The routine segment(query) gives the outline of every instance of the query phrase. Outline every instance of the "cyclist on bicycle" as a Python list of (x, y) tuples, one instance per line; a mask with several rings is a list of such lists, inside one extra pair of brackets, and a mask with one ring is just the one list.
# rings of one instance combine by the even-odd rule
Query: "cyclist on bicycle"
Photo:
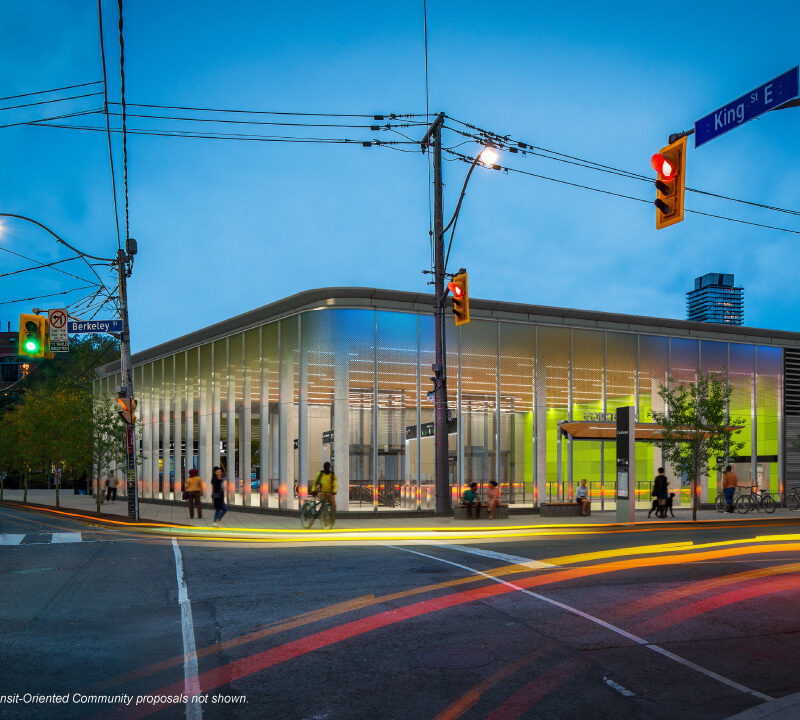
[(326, 502), (331, 504), (335, 511), (336, 507), (336, 495), (338, 488), (338, 481), (336, 475), (332, 472), (330, 462), (325, 462), (321, 471), (317, 473), (310, 490), (310, 494), (315, 497), (319, 495), (322, 502)]

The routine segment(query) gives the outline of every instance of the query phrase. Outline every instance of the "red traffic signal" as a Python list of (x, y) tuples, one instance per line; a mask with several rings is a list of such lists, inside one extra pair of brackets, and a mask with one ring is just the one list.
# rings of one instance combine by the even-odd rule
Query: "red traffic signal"
[(448, 289), (452, 292), (453, 298), (453, 308), (456, 326), (470, 322), (468, 290), (468, 277), (466, 271), (461, 271), (453, 277), (452, 281), (448, 283)]
[(660, 179), (667, 181), (673, 180), (675, 176), (676, 170), (675, 166), (667, 159), (658, 152), (651, 157), (651, 164), (655, 171), (661, 176)]
[(448, 284), (448, 288), (452, 293), (455, 298), (460, 298), (464, 295), (464, 291), (460, 283), (455, 282), (451, 281)]

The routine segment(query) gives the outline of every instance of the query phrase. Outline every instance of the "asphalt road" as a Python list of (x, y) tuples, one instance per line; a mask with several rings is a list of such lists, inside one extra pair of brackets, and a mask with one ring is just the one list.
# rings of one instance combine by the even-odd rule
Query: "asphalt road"
[[(344, 545), (319, 547), (157, 539), (93, 528), (67, 520), (0, 507), (0, 693), (1, 718), (285, 718), (289, 720), (587, 718), (723, 718), (799, 690), (800, 625), (796, 600), (800, 586), (800, 525), (772, 527), (661, 528), (622, 532), (594, 531), (508, 542)], [(24, 702), (24, 693), (68, 696), (68, 703)], [(203, 703), (184, 703), (186, 689), (203, 697)], [(137, 696), (168, 696), (173, 702), (137, 701)], [(109, 704), (83, 702), (79, 695), (98, 696)], [(115, 697), (132, 696), (130, 705)]]

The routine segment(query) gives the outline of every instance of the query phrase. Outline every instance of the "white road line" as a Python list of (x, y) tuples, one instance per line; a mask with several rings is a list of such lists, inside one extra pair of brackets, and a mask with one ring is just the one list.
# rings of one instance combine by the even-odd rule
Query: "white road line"
[(25, 534), (0, 534), (0, 545), (17, 545), (21, 543), (25, 536)]
[(603, 677), (603, 682), (616, 691), (622, 695), (626, 697), (635, 697), (635, 694), (620, 684), (611, 679), (606, 676)]
[(440, 544), (438, 543), (434, 546), (446, 549), (483, 556), (505, 562), (511, 564), (515, 564), (525, 566), (534, 569), (552, 568), (557, 566), (527, 558), (505, 554), (468, 545), (462, 545)]
[(181, 552), (176, 539), (172, 537), (172, 544), (175, 558), (178, 589), (178, 599), (181, 610), (182, 633), (184, 653), (184, 691), (188, 699), (186, 706), (186, 720), (199, 720), (202, 716), (202, 707), (200, 703), (192, 700), (201, 693), (198, 678), (198, 665), (190, 600), (184, 575)]
[(82, 542), (82, 534), (79, 532), (72, 532), (68, 533), (51, 533), (51, 544), (60, 543)]
[(403, 547), (385, 544), (386, 546), (448, 564), (485, 577), (493, 581), (550, 604), (597, 624), (636, 643), (676, 662), (718, 681), (723, 684), (764, 701), (771, 701), (775, 699), (770, 696), (766, 695), (694, 663), (625, 630), (582, 611), (555, 600), (526, 589), (504, 579), (495, 577), (476, 569), (447, 560)]

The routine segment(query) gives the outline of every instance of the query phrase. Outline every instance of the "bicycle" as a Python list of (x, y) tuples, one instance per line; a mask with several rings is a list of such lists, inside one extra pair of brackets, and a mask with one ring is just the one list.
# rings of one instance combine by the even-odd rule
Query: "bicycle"
[(786, 506), (789, 510), (798, 510), (800, 507), (800, 486), (796, 486), (792, 488), (791, 492), (785, 494), (784, 498)]
[(740, 513), (747, 513), (754, 509), (759, 510), (763, 509), (766, 513), (773, 513), (778, 506), (778, 503), (771, 494), (767, 493), (750, 492), (752, 493), (740, 495), (735, 502), (735, 509)]
[(312, 526), (316, 519), (321, 516), (323, 526), (328, 529), (332, 528), (335, 522), (335, 508), (329, 503), (321, 500), (313, 496), (309, 496), (304, 501), (300, 510), (300, 519), (302, 527), (308, 530)]
[[(727, 501), (723, 492), (721, 492), (716, 496), (715, 503), (715, 508), (717, 512), (722, 513), (726, 512), (727, 508), (728, 508)], [(734, 492), (734, 496), (733, 500), (734, 508), (737, 499), (740, 494), (740, 490), (737, 486)]]

